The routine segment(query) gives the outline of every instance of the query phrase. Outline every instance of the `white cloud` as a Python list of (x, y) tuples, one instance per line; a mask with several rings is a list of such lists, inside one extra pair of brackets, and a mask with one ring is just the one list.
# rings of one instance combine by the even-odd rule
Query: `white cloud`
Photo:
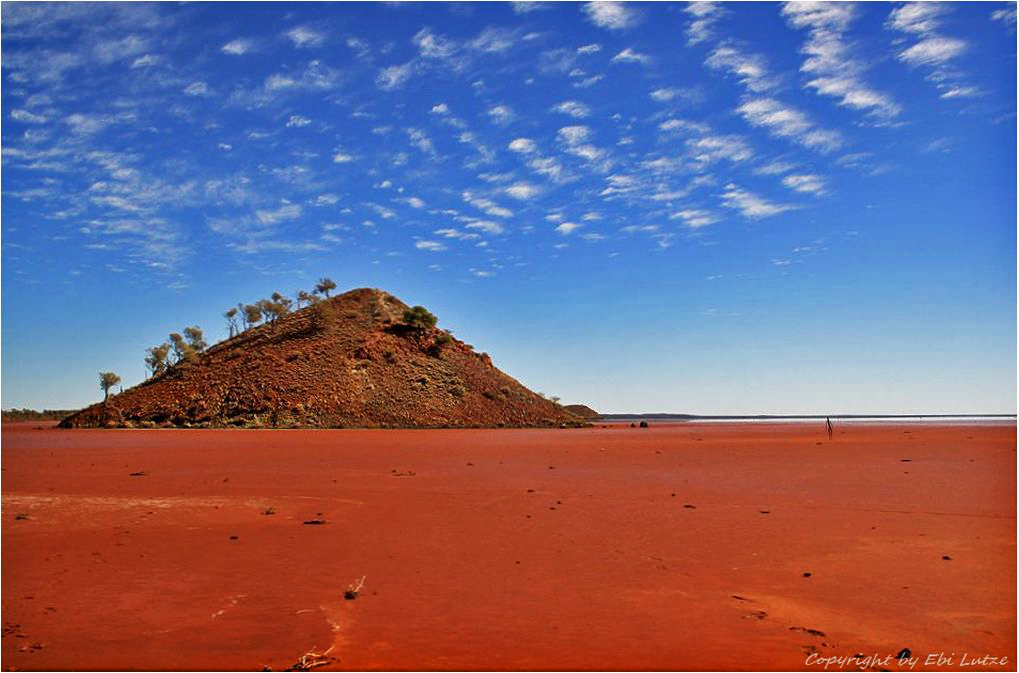
[(470, 268), (469, 270), (472, 275), (483, 278), (495, 276), (495, 272), (487, 270), (482, 270), (474, 268)]
[(994, 10), (991, 14), (991, 19), (993, 20), (1000, 21), (1007, 26), (1015, 27), (1017, 20), (1017, 10), (1015, 4), (1001, 9)]
[(412, 37), (412, 43), (418, 48), (420, 55), (424, 58), (442, 60), (452, 57), (458, 49), (458, 45), (453, 41), (432, 32), (428, 27), (422, 29)]
[(517, 138), (509, 143), (508, 148), (512, 151), (524, 154), (529, 154), (537, 151), (537, 146), (533, 140), (526, 138)]
[(633, 51), (631, 48), (627, 47), (614, 56), (611, 60), (612, 63), (637, 63), (645, 65), (649, 64), (652, 60), (650, 56)]
[(291, 115), (286, 123), (286, 127), (291, 128), (297, 127), (298, 128), (306, 126), (312, 123), (310, 119), (301, 115)]
[(854, 57), (851, 47), (843, 35), (855, 17), (855, 8), (853, 4), (834, 2), (786, 2), (781, 12), (793, 28), (808, 28), (810, 37), (801, 50), (807, 57), (801, 68), (801, 72), (810, 73), (815, 76), (805, 85), (821, 94), (840, 98), (840, 105), (865, 111), (881, 117), (894, 117), (902, 110), (889, 95), (874, 90), (862, 81), (864, 66)]
[(421, 151), (427, 154), (435, 154), (434, 146), (431, 140), (422, 130), (414, 128), (409, 128), (405, 130), (412, 144)]
[(432, 114), (443, 115), (447, 115), (451, 112), (449, 106), (445, 103), (439, 103), (432, 106), (430, 111)]
[(412, 61), (402, 65), (395, 65), (384, 68), (380, 71), (376, 79), (376, 85), (383, 90), (391, 90), (402, 86), (412, 75), (414, 71), (414, 65)]
[(692, 122), (687, 120), (675, 119), (667, 119), (659, 124), (658, 129), (664, 132), (681, 131), (704, 134), (708, 133), (710, 129), (707, 125), (699, 122)]
[(105, 116), (75, 113), (66, 117), (64, 121), (70, 126), (73, 132), (77, 134), (88, 135), (96, 133), (100, 131), (113, 122), (113, 119)]
[(479, 234), (467, 233), (451, 228), (444, 228), (435, 231), (434, 234), (442, 237), (461, 240), (476, 240), (480, 238)]
[(583, 225), (571, 222), (564, 222), (555, 228), (555, 230), (561, 234), (566, 235), (572, 234), (571, 233)]
[(354, 161), (355, 157), (347, 153), (342, 151), (337, 151), (333, 156), (333, 162), (342, 164), (345, 163), (349, 163)]
[(192, 96), (204, 96), (209, 95), (209, 89), (207, 84), (202, 81), (196, 81), (187, 86), (184, 90), (185, 95)]
[(967, 48), (967, 43), (959, 39), (944, 37), (931, 37), (921, 41), (899, 53), (899, 59), (911, 65), (940, 65), (954, 58), (964, 52)]
[(300, 206), (296, 204), (285, 204), (274, 210), (256, 210), (256, 217), (259, 222), (264, 225), (270, 225), (275, 224), (281, 221), (295, 219), (302, 214), (302, 210)]
[(405, 202), (412, 207), (418, 209), (424, 208), (426, 204), (423, 200), (417, 197), (408, 197)]
[(26, 123), (37, 124), (41, 124), (47, 121), (45, 117), (35, 114), (27, 110), (21, 109), (15, 109), (9, 115), (14, 119)]
[(726, 186), (725, 191), (722, 195), (724, 206), (737, 210), (746, 218), (756, 219), (773, 216), (794, 209), (791, 205), (772, 203), (759, 196), (730, 183)]
[(143, 37), (136, 35), (129, 35), (122, 38), (100, 42), (94, 46), (95, 57), (102, 63), (109, 64), (143, 53), (148, 49), (148, 41)]
[(688, 147), (692, 152), (695, 160), (702, 163), (711, 163), (722, 159), (734, 162), (741, 162), (752, 158), (753, 152), (741, 137), (732, 135), (719, 135), (688, 139), (686, 143)]
[(295, 47), (301, 48), (312, 47), (317, 47), (323, 44), (325, 40), (325, 36), (320, 32), (308, 26), (298, 26), (291, 29), (285, 33), (286, 37), (291, 40)]
[(491, 107), (488, 111), (488, 113), (494, 123), (501, 125), (509, 124), (515, 117), (513, 110), (508, 105), (498, 105)]
[(132, 69), (152, 66), (162, 62), (162, 58), (158, 56), (150, 54), (146, 54), (137, 58), (132, 62), (131, 67)]
[(510, 3), (515, 14), (525, 14), (536, 11), (543, 11), (551, 8), (550, 4), (546, 2), (534, 1), (525, 1), (515, 0)]
[(577, 54), (586, 55), (600, 52), (602, 48), (601, 44), (593, 43), (592, 44), (584, 45), (577, 49)]
[(586, 142), (590, 136), (590, 127), (580, 125), (561, 127), (558, 132), (559, 137), (568, 145), (572, 146)]
[(526, 200), (536, 197), (541, 191), (539, 187), (526, 182), (518, 182), (506, 188), (505, 192), (510, 196), (519, 200)]
[(447, 249), (443, 243), (436, 241), (423, 240), (415, 242), (415, 246), (417, 249), (435, 252), (442, 251)]
[(254, 50), (256, 44), (254, 40), (239, 38), (231, 41), (223, 45), (220, 50), (222, 52), (229, 55), (243, 55)]
[(972, 86), (954, 86), (943, 93), (939, 96), (944, 99), (957, 98), (964, 98), (973, 97), (981, 95), (981, 91), (977, 88)]
[(502, 28), (487, 28), (468, 43), (468, 46), (475, 51), (483, 53), (495, 53), (500, 54), (505, 52), (512, 48), (517, 40), (517, 32)]
[(565, 101), (553, 106), (552, 111), (557, 112), (571, 116), (575, 118), (584, 118), (591, 114), (590, 108), (586, 105), (576, 101)]
[(563, 181), (566, 175), (564, 167), (554, 158), (540, 158), (535, 158), (528, 162), (528, 166), (537, 173), (546, 176), (555, 182)]
[(696, 229), (716, 223), (718, 219), (714, 214), (708, 211), (695, 209), (685, 209), (672, 214), (669, 219), (681, 219), (686, 226), (692, 229)]
[(743, 85), (752, 91), (757, 92), (765, 91), (774, 87), (774, 83), (768, 73), (762, 58), (755, 54), (745, 54), (730, 46), (720, 46), (711, 53), (704, 63), (714, 69), (725, 70), (738, 77)]
[(786, 106), (771, 97), (747, 100), (737, 110), (750, 124), (768, 129), (773, 135), (790, 138), (806, 147), (826, 153), (841, 146), (841, 137), (837, 132), (820, 129), (804, 114), (794, 108)]
[(825, 193), (825, 182), (820, 176), (811, 174), (791, 174), (786, 176), (782, 179), (782, 183), (787, 187), (796, 191), (821, 195)]
[(891, 28), (904, 32), (912, 33), (921, 35), (931, 33), (937, 29), (940, 23), (940, 16), (945, 12), (946, 8), (942, 3), (930, 2), (907, 2), (893, 10), (890, 15), (887, 24)]
[(687, 3), (685, 11), (695, 17), (688, 26), (686, 32), (687, 44), (691, 46), (705, 41), (713, 37), (713, 26), (723, 11), (718, 3), (709, 1), (696, 1)]
[(461, 195), (464, 201), (490, 215), (498, 217), (508, 218), (513, 216), (513, 211), (500, 206), (490, 199), (478, 196), (469, 190), (464, 190)]
[(678, 98), (691, 98), (693, 94), (691, 90), (673, 87), (669, 88), (660, 88), (653, 91), (649, 94), (650, 98), (658, 102), (668, 102)]
[(334, 194), (329, 193), (320, 195), (313, 201), (312, 205), (319, 207), (333, 205), (339, 201), (339, 197)]
[(470, 229), (476, 229), (481, 230), (489, 234), (494, 235), (502, 234), (504, 230), (503, 226), (499, 223), (487, 220), (470, 220), (465, 226)]
[(898, 115), (901, 111), (901, 107), (888, 96), (868, 88), (853, 76), (841, 77), (818, 77), (808, 82), (807, 86), (815, 89), (820, 94), (841, 98), (840, 104), (847, 107), (869, 111), (877, 115), (889, 117)]
[(761, 175), (777, 175), (786, 173), (796, 168), (797, 167), (793, 164), (778, 161), (774, 161), (755, 169), (754, 173)]
[(631, 27), (638, 22), (638, 16), (636, 12), (626, 7), (624, 3), (610, 0), (586, 2), (583, 8), (588, 17), (589, 21), (600, 27), (615, 30), (619, 30)]

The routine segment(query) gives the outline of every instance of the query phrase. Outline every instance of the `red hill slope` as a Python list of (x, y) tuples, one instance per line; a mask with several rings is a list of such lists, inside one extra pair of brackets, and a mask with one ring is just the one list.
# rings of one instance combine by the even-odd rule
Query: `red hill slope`
[(582, 425), (579, 419), (495, 368), (487, 355), (435, 328), (413, 328), (402, 321), (406, 305), (391, 295), (375, 289), (358, 289), (309, 307), (215, 345), (191, 363), (180, 364), (165, 373), (66, 418), (60, 427), (238, 426), (243, 427), (550, 427)]

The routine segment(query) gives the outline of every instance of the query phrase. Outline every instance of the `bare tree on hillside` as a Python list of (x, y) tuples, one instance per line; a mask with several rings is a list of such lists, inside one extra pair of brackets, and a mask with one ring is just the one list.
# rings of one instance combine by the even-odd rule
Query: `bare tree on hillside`
[(153, 376), (165, 372), (168, 367), (168, 358), (170, 349), (170, 345), (165, 342), (157, 346), (147, 349), (148, 356), (145, 358), (145, 362), (150, 371)]
[(262, 321), (262, 312), (260, 306), (257, 304), (247, 304), (243, 306), (243, 313), (246, 325), (246, 329), (256, 326)]
[(237, 334), (238, 332), (237, 318), (239, 313), (238, 308), (234, 307), (226, 311), (223, 315), (228, 320), (228, 325), (229, 337), (231, 338)]
[(121, 379), (118, 375), (112, 372), (99, 372), (100, 388), (104, 391), (104, 404), (108, 399), (110, 388), (120, 383)]
[(191, 344), (187, 342), (181, 334), (172, 332), (169, 336), (171, 346), (174, 356), (174, 363), (175, 365), (185, 361), (190, 362), (196, 358), (197, 354)]
[(278, 292), (274, 292), (271, 296), (272, 302), (277, 305), (277, 314), (281, 316), (290, 313), (293, 302), (292, 300)]
[(329, 295), (329, 292), (337, 287), (335, 282), (334, 282), (329, 278), (321, 278), (316, 285), (315, 290), (317, 293), (324, 294), (328, 299)]
[(208, 345), (204, 339), (203, 330), (197, 326), (184, 328), (184, 336), (188, 342), (188, 345), (193, 349), (196, 354), (203, 352), (207, 349)]

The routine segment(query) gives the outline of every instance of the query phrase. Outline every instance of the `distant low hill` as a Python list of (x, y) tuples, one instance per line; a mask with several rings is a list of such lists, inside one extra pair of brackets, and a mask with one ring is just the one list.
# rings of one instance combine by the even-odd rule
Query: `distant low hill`
[(407, 322), (408, 306), (390, 294), (376, 289), (357, 289), (284, 316), (270, 324), (252, 328), (201, 353), (193, 362), (181, 362), (160, 375), (65, 418), (61, 428), (178, 426), (183, 427), (556, 427), (579, 426), (586, 424), (551, 401), (537, 395), (495, 367), (489, 357), (432, 325)]
[(55, 410), (45, 409), (40, 411), (24, 408), (26, 409), (13, 409), (0, 411), (0, 419), (4, 422), (50, 421), (59, 421), (77, 412), (77, 410)]

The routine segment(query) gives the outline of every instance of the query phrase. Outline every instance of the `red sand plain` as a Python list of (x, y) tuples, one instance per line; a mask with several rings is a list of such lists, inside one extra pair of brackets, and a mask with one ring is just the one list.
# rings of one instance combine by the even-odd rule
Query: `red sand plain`
[[(3, 669), (284, 669), (313, 648), (339, 658), (322, 669), (823, 670), (827, 658), (866, 655), (861, 664), (831, 659), (828, 670), (938, 670), (936, 654), (943, 653), (942, 669), (1016, 670), (1016, 425), (844, 424), (829, 442), (821, 424), (654, 424), (646, 430), (617, 425), (577, 430), (65, 430), (30, 424), (2, 426)], [(362, 575), (366, 584), (356, 600), (343, 600), (344, 589)], [(909, 647), (911, 663), (882, 659)]]

